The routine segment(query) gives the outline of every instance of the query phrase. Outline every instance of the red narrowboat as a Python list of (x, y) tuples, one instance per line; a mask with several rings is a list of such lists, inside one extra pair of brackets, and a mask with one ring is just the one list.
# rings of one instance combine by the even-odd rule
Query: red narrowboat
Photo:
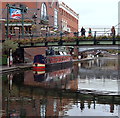
[(72, 63), (72, 56), (68, 54), (60, 52), (58, 55), (54, 54), (46, 54), (46, 57), (42, 55), (37, 55), (34, 57), (33, 66), (33, 70), (36, 71), (44, 71), (47, 69), (45, 68), (50, 68), (51, 69), (55, 68), (56, 65), (58, 67), (62, 65), (65, 66), (69, 65), (69, 63)]

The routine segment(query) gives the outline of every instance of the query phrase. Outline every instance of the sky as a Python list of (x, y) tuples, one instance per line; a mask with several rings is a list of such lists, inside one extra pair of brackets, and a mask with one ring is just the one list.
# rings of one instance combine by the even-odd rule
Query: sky
[(79, 14), (79, 28), (83, 27), (81, 26), (85, 27), (104, 28), (108, 28), (114, 26), (116, 26), (118, 23), (118, 3), (120, 0), (62, 0), (62, 1), (75, 11), (75, 12)]

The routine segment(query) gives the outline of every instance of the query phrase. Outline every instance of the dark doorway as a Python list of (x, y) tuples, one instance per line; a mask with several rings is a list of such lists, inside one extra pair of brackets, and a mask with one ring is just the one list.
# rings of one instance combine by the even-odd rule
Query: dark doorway
[(22, 48), (18, 48), (13, 54), (13, 63), (24, 63), (24, 49)]

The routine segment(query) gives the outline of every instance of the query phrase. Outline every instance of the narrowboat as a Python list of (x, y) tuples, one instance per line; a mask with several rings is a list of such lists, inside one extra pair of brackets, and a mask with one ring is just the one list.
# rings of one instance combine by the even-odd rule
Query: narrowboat
[(33, 66), (33, 70), (36, 71), (45, 71), (46, 59), (43, 55), (37, 55), (34, 57)]
[(46, 50), (46, 56), (42, 55), (38, 55), (34, 56), (33, 66), (33, 70), (36, 71), (45, 71), (47, 69), (51, 69), (53, 70), (57, 68), (55, 67), (60, 68), (62, 67), (60, 66), (66, 66), (64, 67), (71, 65), (72, 63), (72, 57), (71, 55), (66, 53), (67, 52), (57, 52), (59, 51), (55, 52), (54, 51), (53, 49), (49, 49), (51, 50)]

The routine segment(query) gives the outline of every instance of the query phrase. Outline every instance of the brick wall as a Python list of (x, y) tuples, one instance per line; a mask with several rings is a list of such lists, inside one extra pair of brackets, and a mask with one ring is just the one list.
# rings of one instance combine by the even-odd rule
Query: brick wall
[(45, 53), (46, 47), (39, 47), (37, 48), (25, 48), (24, 51), (24, 58), (27, 58), (31, 61), (33, 61), (35, 55), (39, 55), (40, 54), (45, 55)]
[[(40, 24), (41, 20), (41, 6), (43, 2), (9, 2), (10, 5), (14, 5), (14, 3), (16, 7), (20, 7), (20, 4), (25, 6), (29, 8), (28, 9), (26, 13), (24, 13), (24, 18), (25, 20), (28, 19), (34, 23), (36, 22), (36, 31), (35, 29), (34, 33), (38, 33), (39, 36), (40, 34), (41, 28), (42, 24)], [(60, 30), (60, 25), (61, 21), (60, 23), (61, 19), (60, 21), (59, 4), (56, 2), (54, 2), (51, 6), (51, 2), (45, 2), (45, 4), (47, 8), (47, 13), (49, 18), (48, 25), (47, 24), (48, 28), (50, 26), (54, 27), (54, 9), (57, 9), (58, 11), (58, 20), (59, 18), (58, 23), (59, 27), (58, 27)], [(7, 2), (2, 2), (2, 9), (3, 11), (2, 18), (5, 19), (7, 18), (7, 8), (6, 6)], [(34, 14), (37, 14), (37, 18), (35, 19), (33, 18)], [(15, 37), (18, 38), (18, 37), (19, 36)], [(50, 28), (49, 30), (51, 30)]]

